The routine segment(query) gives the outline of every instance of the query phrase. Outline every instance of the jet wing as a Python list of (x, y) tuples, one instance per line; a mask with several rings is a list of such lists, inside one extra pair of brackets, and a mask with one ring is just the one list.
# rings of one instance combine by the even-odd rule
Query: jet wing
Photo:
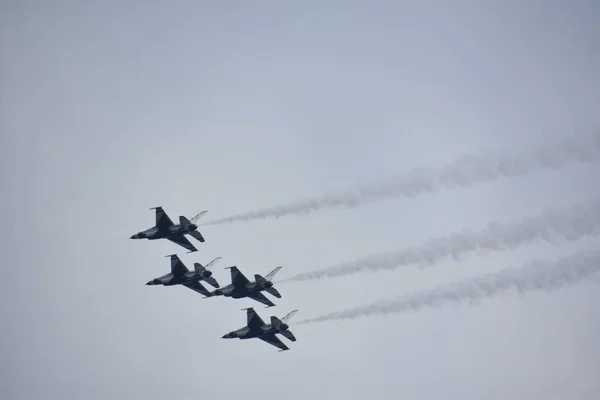
[(179, 258), (177, 255), (171, 255), (171, 273), (174, 275), (179, 276), (184, 274), (189, 271), (188, 269)]
[(289, 349), (280, 339), (275, 336), (275, 334), (267, 334), (269, 335), (260, 336), (259, 338), (267, 343), (279, 348), (282, 351), (289, 350)]
[(249, 281), (239, 270), (236, 266), (232, 266), (231, 268), (230, 266), (231, 280), (232, 284), (237, 287), (241, 287), (244, 286), (249, 283)]
[(197, 231), (188, 232), (188, 234), (196, 239), (201, 242), (205, 242), (205, 240), (199, 231), (195, 230)]
[(252, 292), (247, 295), (247, 297), (264, 304), (268, 306), (268, 307), (272, 307), (276, 305), (272, 302), (261, 293), (259, 292)]
[(199, 293), (204, 295), (205, 296), (209, 296), (210, 294), (208, 290), (200, 283), (196, 281), (192, 281), (194, 282), (189, 282), (182, 285), (184, 286)]
[(155, 210), (155, 226), (162, 230), (169, 228), (171, 226), (175, 224), (173, 222), (161, 206), (159, 206), (154, 208)]
[(261, 318), (255, 311), (252, 307), (245, 310), (247, 310), (247, 326), (251, 328), (259, 328), (265, 325), (263, 320)]
[(190, 252), (194, 252), (198, 250), (192, 245), (188, 239), (184, 236), (180, 234), (181, 235), (176, 235), (169, 237), (167, 237), (168, 240), (185, 248)]

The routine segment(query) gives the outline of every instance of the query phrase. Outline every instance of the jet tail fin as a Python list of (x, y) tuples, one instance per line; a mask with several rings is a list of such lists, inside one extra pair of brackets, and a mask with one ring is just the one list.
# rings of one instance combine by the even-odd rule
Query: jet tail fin
[(255, 280), (257, 283), (262, 285), (267, 282), (267, 280), (259, 274), (255, 274), (254, 276)]
[(278, 266), (264, 277), (263, 277), (259, 274), (255, 274), (254, 276), (257, 283), (262, 284), (266, 283), (267, 282), (271, 282), (274, 277), (279, 271), (282, 267), (283, 266)]
[(191, 219), (192, 222), (195, 223), (202, 217), (207, 213), (207, 210), (206, 210), (199, 213), (193, 217)]
[(199, 263), (194, 263), (194, 268), (196, 273), (200, 274), (204, 272), (206, 268), (201, 264)]
[(216, 257), (216, 258), (209, 262), (204, 268), (209, 269), (215, 265), (218, 261), (222, 259), (222, 257)]
[(201, 273), (210, 268), (219, 261), (223, 257), (217, 257), (211, 261), (205, 266), (204, 266), (200, 263), (194, 263), (194, 266), (195, 270), (197, 273)]
[(184, 216), (179, 216), (180, 225), (185, 226), (189, 225), (193, 223), (195, 224), (201, 217), (207, 213), (207, 211), (202, 211), (190, 219)]
[[(284, 317), (283, 316), (283, 321), (278, 318), (275, 316), (271, 316), (271, 324), (272, 326), (277, 328), (278, 327), (283, 323), (287, 324), (287, 320), (298, 310), (294, 310)], [(286, 337), (288, 340), (296, 342), (296, 339), (293, 333), (289, 329), (282, 330), (278, 332), (276, 332)]]
[(276, 326), (282, 323), (288, 324), (290, 319), (299, 311), (297, 310), (293, 310), (280, 319), (279, 318), (275, 316), (271, 316), (271, 323), (275, 326)]
[(264, 279), (265, 279), (268, 281), (272, 281), (274, 277), (282, 268), (282, 266), (281, 266), (276, 267), (276, 268), (266, 275)]
[(266, 287), (265, 284), (270, 281), (258, 274), (254, 275), (256, 283), (260, 285), (262, 289), (274, 296), (281, 299), (281, 295), (278, 291), (278, 290), (273, 287)]
[(283, 317), (282, 318), (282, 322), (286, 323), (296, 314), (298, 310), (293, 310)]

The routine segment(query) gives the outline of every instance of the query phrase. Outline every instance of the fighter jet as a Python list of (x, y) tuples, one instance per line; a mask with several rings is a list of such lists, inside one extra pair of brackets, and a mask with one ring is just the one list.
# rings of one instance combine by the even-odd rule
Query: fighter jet
[(278, 347), (281, 351), (290, 350), (275, 334), (280, 334), (284, 336), (288, 339), (295, 342), (296, 338), (289, 329), (288, 320), (299, 310), (294, 310), (289, 313), (280, 320), (275, 316), (270, 316), (271, 324), (265, 324), (261, 318), (257, 314), (253, 308), (242, 309), (247, 311), (247, 326), (225, 334), (222, 338), (228, 339), (233, 338), (246, 339), (257, 338), (262, 340), (269, 344)]
[(237, 299), (247, 297), (262, 303), (270, 307), (276, 306), (268, 299), (260, 292), (265, 291), (278, 298), (282, 298), (280, 294), (273, 286), (272, 280), (275, 275), (282, 267), (280, 266), (276, 268), (264, 277), (258, 274), (254, 274), (255, 281), (251, 282), (242, 274), (236, 266), (228, 267), (231, 272), (231, 279), (232, 283), (222, 288), (216, 290), (212, 292), (206, 297), (221, 296), (229, 297)]
[(195, 271), (190, 271), (179, 258), (176, 254), (171, 255), (167, 255), (171, 260), (171, 272), (161, 277), (152, 280), (146, 283), (146, 285), (162, 285), (167, 286), (182, 285), (206, 296), (211, 293), (199, 282), (203, 280), (218, 289), (220, 286), (208, 269), (218, 261), (222, 257), (217, 257), (205, 266), (199, 263), (194, 263)]
[(189, 234), (199, 241), (204, 243), (205, 239), (197, 229), (197, 225), (191, 221), (196, 221), (208, 211), (204, 211), (193, 217), (190, 221), (184, 216), (179, 217), (179, 224), (174, 224), (167, 214), (166, 214), (161, 206), (150, 208), (150, 210), (155, 210), (155, 226), (140, 232), (131, 236), (131, 239), (147, 239), (151, 240), (162, 239), (166, 239), (187, 249), (189, 253), (197, 251), (197, 250), (184, 235)]

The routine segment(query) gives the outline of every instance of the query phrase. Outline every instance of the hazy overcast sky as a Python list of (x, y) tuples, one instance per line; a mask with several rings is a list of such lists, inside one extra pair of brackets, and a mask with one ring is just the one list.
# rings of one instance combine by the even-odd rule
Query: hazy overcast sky
[[(391, 199), (353, 210), (334, 210), (298, 217), (202, 227), (206, 240), (193, 255), (167, 241), (132, 241), (129, 236), (154, 224), (153, 206), (162, 205), (173, 219), (208, 209), (205, 219), (219, 218), (390, 177), (418, 167), (440, 167), (465, 154), (493, 151), (503, 155), (565, 137), (590, 133), (600, 128), (600, 5), (594, 1), (228, 1), (7, 1), (0, 4), (0, 133), (1, 251), (4, 276), (0, 298), (0, 398), (5, 399), (229, 399), (234, 398), (327, 399), (596, 399), (600, 390), (600, 320), (598, 283), (582, 283), (557, 291), (495, 297), (474, 306), (460, 304), (403, 314), (294, 326), (294, 320), (400, 295), (540, 258), (552, 260), (578, 249), (598, 248), (597, 237), (555, 247), (543, 244), (442, 263), (423, 271), (416, 268), (278, 285), (283, 297), (270, 310), (248, 299), (202, 298), (196, 292), (180, 287), (144, 286), (147, 281), (170, 271), (166, 254), (177, 253), (188, 266), (223, 256), (214, 273), (222, 286), (230, 281), (226, 266), (237, 265), (249, 278), (283, 264), (279, 278), (381, 252), (393, 251), (465, 228), (481, 229), (491, 221), (516, 221), (525, 216), (598, 198), (600, 164), (576, 164), (558, 171), (540, 170), (530, 175), (403, 200)], [(260, 340), (224, 340), (221, 335), (245, 325), (245, 308), (253, 306), (264, 320), (299, 309), (290, 326), (298, 340), (283, 354)]]

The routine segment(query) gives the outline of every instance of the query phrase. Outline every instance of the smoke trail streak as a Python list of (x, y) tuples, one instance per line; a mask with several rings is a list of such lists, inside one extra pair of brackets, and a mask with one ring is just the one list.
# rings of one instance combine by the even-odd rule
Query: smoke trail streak
[(491, 223), (484, 229), (478, 232), (467, 230), (460, 232), (456, 232), (447, 236), (430, 239), (421, 245), (411, 248), (403, 249), (397, 252), (381, 255), (371, 255), (357, 260), (299, 274), (279, 282), (299, 281), (337, 277), (368, 271), (393, 270), (404, 266), (416, 264), (422, 267), (430, 266), (450, 255), (457, 260), (466, 253), (472, 252), (485, 253), (510, 249), (540, 241), (554, 243), (559, 239), (569, 242), (574, 242), (586, 236), (598, 236), (600, 232), (600, 198), (586, 205), (573, 205), (567, 209), (559, 211), (548, 211), (533, 217), (527, 217), (517, 223), (505, 224), (495, 222)]
[(339, 208), (354, 208), (374, 202), (380, 199), (396, 197), (411, 198), (421, 194), (434, 192), (447, 188), (469, 187), (474, 184), (495, 181), (504, 177), (514, 177), (528, 174), (538, 169), (546, 168), (559, 169), (575, 162), (591, 162), (596, 160), (600, 153), (600, 132), (588, 137), (571, 138), (528, 153), (516, 154), (506, 157), (496, 157), (467, 155), (440, 169), (419, 169), (386, 183), (367, 184), (345, 193), (335, 194), (327, 194), (314, 198), (307, 199), (286, 205), (278, 205), (246, 213), (209, 221), (201, 225), (210, 225), (269, 218), (278, 218), (289, 215), (302, 215), (326, 209)]
[(374, 303), (327, 314), (314, 318), (301, 321), (296, 324), (303, 324), (345, 319), (351, 319), (380, 314), (399, 313), (414, 310), (418, 310), (424, 307), (435, 307), (448, 303), (457, 303), (466, 300), (476, 303), (483, 298), (490, 297), (515, 289), (521, 294), (532, 291), (549, 290), (557, 289), (563, 286), (576, 283), (583, 278), (588, 278), (600, 271), (600, 250), (578, 252), (551, 262), (539, 260), (533, 261), (519, 268), (508, 268), (496, 273), (492, 273), (448, 285), (438, 286), (433, 289), (394, 299)]

